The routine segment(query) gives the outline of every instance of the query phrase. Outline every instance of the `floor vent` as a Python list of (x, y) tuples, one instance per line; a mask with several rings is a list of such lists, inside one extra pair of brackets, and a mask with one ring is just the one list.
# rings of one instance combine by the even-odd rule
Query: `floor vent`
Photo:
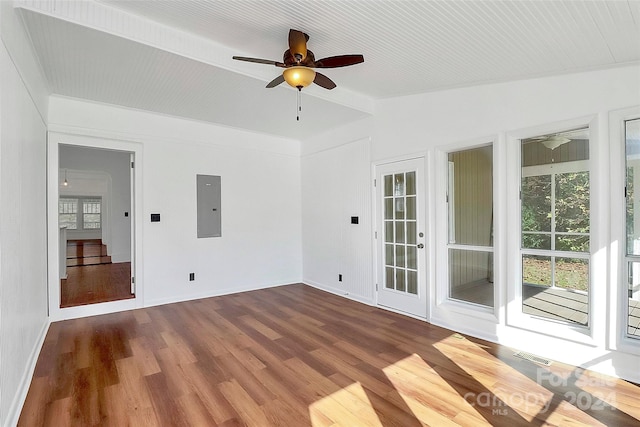
[(546, 366), (550, 366), (552, 363), (552, 361), (543, 358), (526, 352), (519, 351), (515, 353), (514, 352), (514, 356), (527, 360)]

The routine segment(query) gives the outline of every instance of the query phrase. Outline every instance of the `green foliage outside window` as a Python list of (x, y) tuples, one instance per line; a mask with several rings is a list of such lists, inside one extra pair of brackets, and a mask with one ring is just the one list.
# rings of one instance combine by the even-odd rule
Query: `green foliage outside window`
[(588, 172), (580, 172), (576, 173), (556, 174), (556, 196), (555, 200), (556, 220), (556, 231), (561, 232), (580, 233), (584, 233), (587, 235), (577, 236), (571, 236), (561, 235), (556, 237), (556, 250), (579, 252), (588, 252), (589, 250), (589, 183), (589, 177)]
[[(522, 198), (521, 212), (522, 230), (522, 248), (529, 249), (564, 251), (589, 253), (589, 217), (589, 172), (572, 172), (526, 177), (521, 182)], [(554, 264), (555, 276), (554, 285), (565, 289), (588, 290), (589, 276), (588, 260), (573, 258), (562, 258), (554, 256), (523, 256), (523, 282), (551, 286), (551, 263)], [(552, 185), (555, 185), (555, 198), (552, 192)]]

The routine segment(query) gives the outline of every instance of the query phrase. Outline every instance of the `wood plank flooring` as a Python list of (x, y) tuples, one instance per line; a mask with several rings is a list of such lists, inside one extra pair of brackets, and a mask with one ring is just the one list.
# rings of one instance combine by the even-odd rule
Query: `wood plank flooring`
[(67, 278), (60, 281), (61, 299), (60, 307), (65, 308), (98, 303), (130, 299), (136, 297), (131, 292), (131, 262), (117, 263), (112, 263), (111, 257), (107, 255), (107, 248), (100, 239), (95, 240), (68, 240), (67, 245)]
[(19, 421), (20, 426), (327, 426), (478, 426), (581, 425), (640, 426), (640, 386), (555, 362), (548, 368), (514, 357), (512, 349), (468, 337), (417, 320), (358, 303), (298, 284), (51, 324)]
[(136, 297), (131, 292), (131, 262), (124, 263), (114, 263), (67, 267), (67, 279), (61, 279), (61, 308), (128, 299)]

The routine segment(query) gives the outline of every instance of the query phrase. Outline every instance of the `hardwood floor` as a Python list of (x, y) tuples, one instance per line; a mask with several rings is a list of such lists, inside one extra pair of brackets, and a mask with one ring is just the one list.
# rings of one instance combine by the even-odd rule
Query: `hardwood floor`
[(457, 334), (445, 329), (297, 284), (281, 287), (54, 323), (50, 326), (19, 421), (19, 426), (128, 426), (361, 426), (476, 426), (583, 425), (636, 426), (640, 425), (640, 386), (559, 363), (546, 367), (513, 356), (512, 349)]
[(107, 247), (99, 240), (68, 240), (67, 245), (67, 278), (60, 281), (61, 299), (60, 307), (63, 308), (128, 299), (136, 297), (131, 292), (131, 262), (117, 263), (112, 263), (111, 257), (107, 255)]
[(135, 295), (131, 294), (131, 262), (124, 263), (113, 263), (81, 266), (67, 267), (67, 279), (61, 279), (61, 308), (134, 298)]

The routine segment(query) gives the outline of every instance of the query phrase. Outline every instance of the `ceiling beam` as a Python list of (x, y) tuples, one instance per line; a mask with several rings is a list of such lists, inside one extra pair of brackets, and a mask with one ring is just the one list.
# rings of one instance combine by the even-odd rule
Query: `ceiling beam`
[[(93, 1), (71, 2), (55, 2), (39, 0), (19, 0), (15, 2), (14, 7), (45, 15), (140, 43), (219, 68), (263, 81), (265, 85), (281, 72), (280, 68), (245, 63), (233, 60), (232, 56), (252, 56), (244, 52), (229, 48), (212, 40), (170, 27), (142, 17)], [(331, 91), (317, 88), (305, 88), (305, 96), (311, 96), (369, 114), (374, 112), (374, 98), (339, 87)], [(282, 84), (277, 90), (296, 90)]]

